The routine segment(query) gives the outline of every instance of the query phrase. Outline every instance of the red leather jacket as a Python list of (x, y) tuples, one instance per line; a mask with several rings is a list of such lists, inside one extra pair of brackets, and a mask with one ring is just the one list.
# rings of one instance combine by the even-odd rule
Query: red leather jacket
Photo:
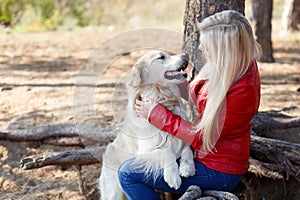
[[(221, 134), (213, 152), (209, 153), (204, 157), (199, 153), (202, 146), (202, 140), (199, 136), (200, 132), (195, 134), (193, 131), (193, 123), (184, 120), (179, 116), (171, 112), (161, 105), (159, 104), (154, 107), (149, 115), (148, 120), (152, 125), (177, 137), (189, 143), (195, 152), (195, 159), (211, 169), (230, 174), (244, 174), (248, 168), (248, 160), (250, 152), (250, 136), (251, 120), (258, 110), (260, 99), (260, 79), (256, 61), (253, 61), (244, 76), (231, 86), (226, 97), (226, 113), (224, 125)], [(190, 89), (192, 98), (194, 96), (194, 101), (197, 105), (199, 113), (203, 112), (205, 106), (207, 90), (206, 83), (204, 80)]]

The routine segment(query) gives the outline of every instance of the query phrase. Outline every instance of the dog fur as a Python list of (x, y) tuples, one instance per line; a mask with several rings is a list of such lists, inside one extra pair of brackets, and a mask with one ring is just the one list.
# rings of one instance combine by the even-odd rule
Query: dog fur
[[(151, 100), (163, 105), (173, 112), (185, 118), (185, 111), (177, 85), (185, 80), (187, 74), (183, 71), (187, 66), (188, 62), (184, 55), (177, 55), (171, 56), (166, 52), (155, 50), (147, 53), (139, 59), (127, 75), (126, 80), (126, 85), (128, 93), (128, 103), (123, 126), (114, 141), (108, 145), (105, 153), (103, 156), (103, 162), (99, 185), (102, 200), (117, 200), (126, 199), (118, 180), (118, 169), (121, 163), (131, 158), (135, 157), (134, 166), (143, 167), (145, 171), (150, 170), (156, 172), (163, 168), (164, 179), (170, 187), (177, 189), (181, 184), (181, 177), (188, 177), (195, 174), (195, 170), (192, 150), (188, 144), (168, 133), (162, 131), (149, 124), (147, 120), (136, 115), (134, 108), (135, 99), (139, 97), (142, 101)], [(180, 157), (180, 165), (175, 161)]]

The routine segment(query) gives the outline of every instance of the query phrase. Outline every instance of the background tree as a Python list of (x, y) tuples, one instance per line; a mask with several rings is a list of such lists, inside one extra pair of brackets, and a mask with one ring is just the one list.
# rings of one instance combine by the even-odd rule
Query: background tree
[(198, 49), (199, 45), (199, 40), (200, 34), (197, 27), (197, 24), (207, 17), (221, 11), (226, 10), (236, 10), (244, 15), (245, 5), (245, 0), (238, 1), (230, 0), (210, 0), (206, 1), (200, 0), (187, 0), (186, 5), (184, 19), (184, 37), (183, 52), (187, 53), (190, 57), (190, 61), (194, 66), (194, 70), (193, 75), (198, 73), (200, 69), (204, 64), (204, 60), (202, 57), (202, 52)]
[[(206, 1), (200, 0), (186, 0), (186, 6), (184, 20), (184, 37), (183, 52), (187, 53), (190, 57), (190, 62), (194, 65), (195, 69), (193, 74), (196, 74), (204, 63), (200, 50), (198, 49), (199, 45), (199, 40), (200, 34), (197, 28), (197, 24), (207, 17), (217, 12), (225, 10), (236, 10), (244, 15), (245, 5), (245, 1), (223, 0), (210, 0)], [(252, 15), (251, 20), (254, 25), (254, 34), (256, 35), (257, 41), (261, 44), (263, 51), (263, 55), (261, 61), (274, 62), (272, 45), (271, 38), (271, 24), (272, 4), (272, 0), (262, 1), (251, 0)], [(261, 12), (262, 7), (265, 11)]]
[(289, 32), (298, 31), (300, 30), (299, 25), (300, 27), (300, 0), (285, 0), (284, 3), (284, 7), (282, 15), (282, 25), (285, 32)]
[(261, 56), (260, 61), (265, 62), (274, 62), (272, 43), (271, 37), (272, 25), (271, 23), (273, 6), (273, 0), (251, 0), (250, 3), (250, 12), (249, 14), (250, 20), (252, 24), (254, 33), (256, 37), (256, 39), (261, 46), (263, 51), (262, 58)]

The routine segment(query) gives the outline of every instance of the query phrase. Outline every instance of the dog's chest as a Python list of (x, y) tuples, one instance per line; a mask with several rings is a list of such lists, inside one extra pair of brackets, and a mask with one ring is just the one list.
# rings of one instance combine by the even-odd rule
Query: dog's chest
[(165, 133), (159, 130), (156, 130), (154, 133), (153, 131), (151, 136), (150, 134), (148, 138), (140, 138), (138, 142), (139, 146), (139, 153), (141, 154), (150, 152), (154, 150), (162, 148), (166, 148), (168, 137), (167, 133)]

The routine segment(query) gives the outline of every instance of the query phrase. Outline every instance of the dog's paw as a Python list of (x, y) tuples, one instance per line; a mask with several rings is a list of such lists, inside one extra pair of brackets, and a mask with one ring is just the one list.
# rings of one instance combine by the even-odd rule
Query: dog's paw
[(196, 170), (195, 169), (194, 163), (190, 164), (185, 163), (181, 163), (179, 169), (179, 173), (181, 177), (190, 177), (194, 175), (195, 175)]
[(168, 168), (164, 170), (164, 179), (171, 188), (173, 188), (177, 190), (180, 186), (182, 181), (180, 176), (179, 175), (178, 167), (176, 165), (175, 169), (174, 167), (168, 167)]

